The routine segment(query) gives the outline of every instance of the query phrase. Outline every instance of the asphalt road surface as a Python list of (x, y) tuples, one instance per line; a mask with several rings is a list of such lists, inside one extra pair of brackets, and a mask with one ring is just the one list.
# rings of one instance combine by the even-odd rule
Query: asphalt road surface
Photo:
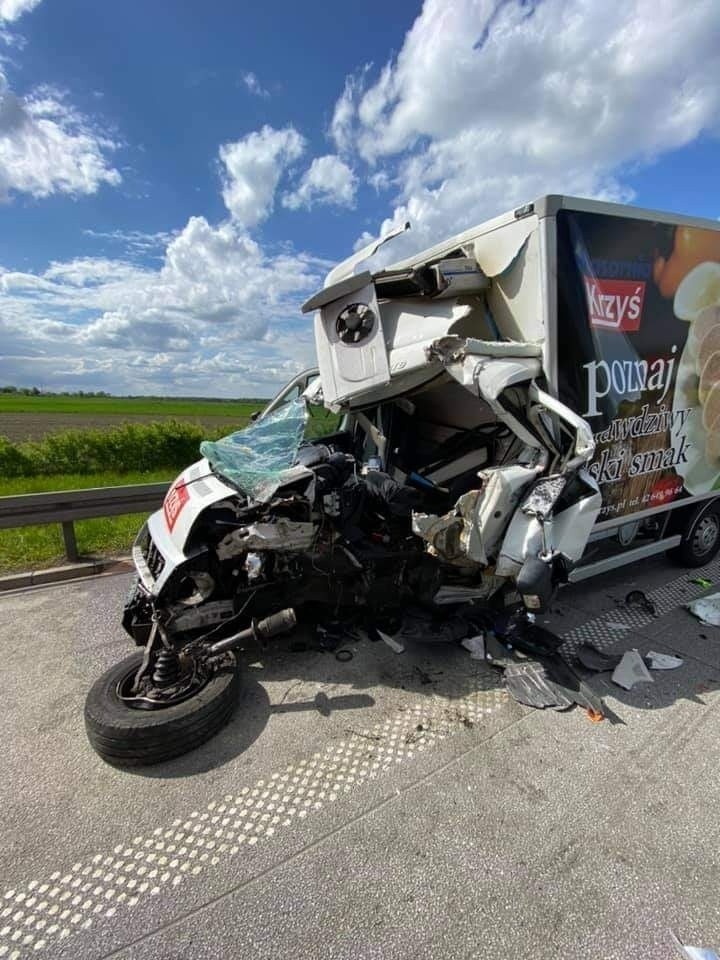
[[(615, 650), (678, 652), (685, 664), (625, 693), (600, 674), (591, 681), (618, 718), (593, 724), (583, 711), (532, 711), (509, 699), (498, 673), (460, 648), (415, 646), (398, 655), (381, 643), (348, 643), (353, 659), (340, 663), (332, 653), (293, 651), (285, 638), (259, 660), (247, 659), (239, 706), (230, 725), (206, 745), (176, 761), (134, 772), (114, 770), (94, 755), (85, 738), (82, 714), (85, 693), (98, 674), (131, 650), (118, 621), (129, 577), (118, 575), (6, 594), (0, 598), (0, 639), (3, 669), (0, 798), (0, 958), (297, 958), (518, 958), (600, 960), (677, 957), (668, 932), (674, 929), (685, 943), (720, 949), (720, 775), (720, 629), (702, 626), (683, 607), (703, 590), (683, 571), (656, 560), (566, 589), (553, 608), (552, 627), (572, 644), (588, 639)], [(622, 601), (630, 588), (644, 589), (656, 605), (656, 616)], [(720, 582), (720, 562), (698, 572)]]

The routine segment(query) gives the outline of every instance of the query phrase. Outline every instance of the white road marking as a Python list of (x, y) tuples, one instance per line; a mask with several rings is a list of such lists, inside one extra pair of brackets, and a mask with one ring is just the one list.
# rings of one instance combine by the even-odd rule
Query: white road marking
[(116, 845), (111, 854), (97, 854), (86, 862), (77, 862), (66, 872), (57, 871), (43, 882), (32, 880), (23, 887), (8, 890), (0, 901), (0, 958), (19, 960), (92, 925), (96, 918), (124, 916), (146, 896), (155, 896), (236, 854), (244, 846), (251, 847), (312, 814), (373, 779), (459, 731), (472, 726), (507, 702), (507, 693), (498, 687), (499, 677), (489, 669), (474, 676), (476, 689), (462, 698), (434, 697), (405, 708), (386, 720), (350, 733), (349, 738), (330, 744), (326, 750), (218, 800), (163, 829), (159, 826), (152, 835)]

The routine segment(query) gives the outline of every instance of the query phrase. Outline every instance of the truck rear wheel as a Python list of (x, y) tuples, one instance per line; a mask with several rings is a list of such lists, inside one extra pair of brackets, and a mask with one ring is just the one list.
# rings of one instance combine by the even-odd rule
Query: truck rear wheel
[(692, 522), (683, 535), (683, 539), (679, 546), (668, 551), (668, 555), (674, 562), (687, 567), (700, 567), (711, 561), (716, 555), (720, 549), (720, 504), (715, 502), (703, 512)]

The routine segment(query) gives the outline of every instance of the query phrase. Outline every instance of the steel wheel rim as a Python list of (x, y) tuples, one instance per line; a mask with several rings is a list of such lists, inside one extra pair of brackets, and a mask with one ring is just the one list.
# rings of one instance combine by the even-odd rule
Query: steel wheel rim
[(699, 522), (693, 538), (693, 549), (695, 553), (699, 555), (708, 552), (716, 544), (720, 530), (720, 524), (717, 517), (713, 514), (709, 514), (702, 518)]

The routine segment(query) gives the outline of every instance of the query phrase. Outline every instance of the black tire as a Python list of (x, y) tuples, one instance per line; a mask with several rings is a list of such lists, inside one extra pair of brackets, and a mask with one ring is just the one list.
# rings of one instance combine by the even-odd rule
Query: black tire
[(238, 701), (239, 674), (233, 655), (231, 664), (218, 669), (205, 686), (189, 699), (163, 709), (147, 710), (133, 708), (120, 699), (117, 693), (117, 685), (132, 670), (138, 670), (143, 655), (137, 652), (111, 668), (96, 681), (88, 693), (85, 706), (85, 725), (88, 738), (95, 751), (107, 762), (116, 766), (141, 766), (154, 764), (180, 756), (205, 742), (227, 723)]
[(703, 566), (712, 560), (720, 550), (720, 504), (714, 503), (699, 516), (695, 520), (684, 534), (682, 542), (667, 553), (672, 560), (680, 565), (693, 568)]

